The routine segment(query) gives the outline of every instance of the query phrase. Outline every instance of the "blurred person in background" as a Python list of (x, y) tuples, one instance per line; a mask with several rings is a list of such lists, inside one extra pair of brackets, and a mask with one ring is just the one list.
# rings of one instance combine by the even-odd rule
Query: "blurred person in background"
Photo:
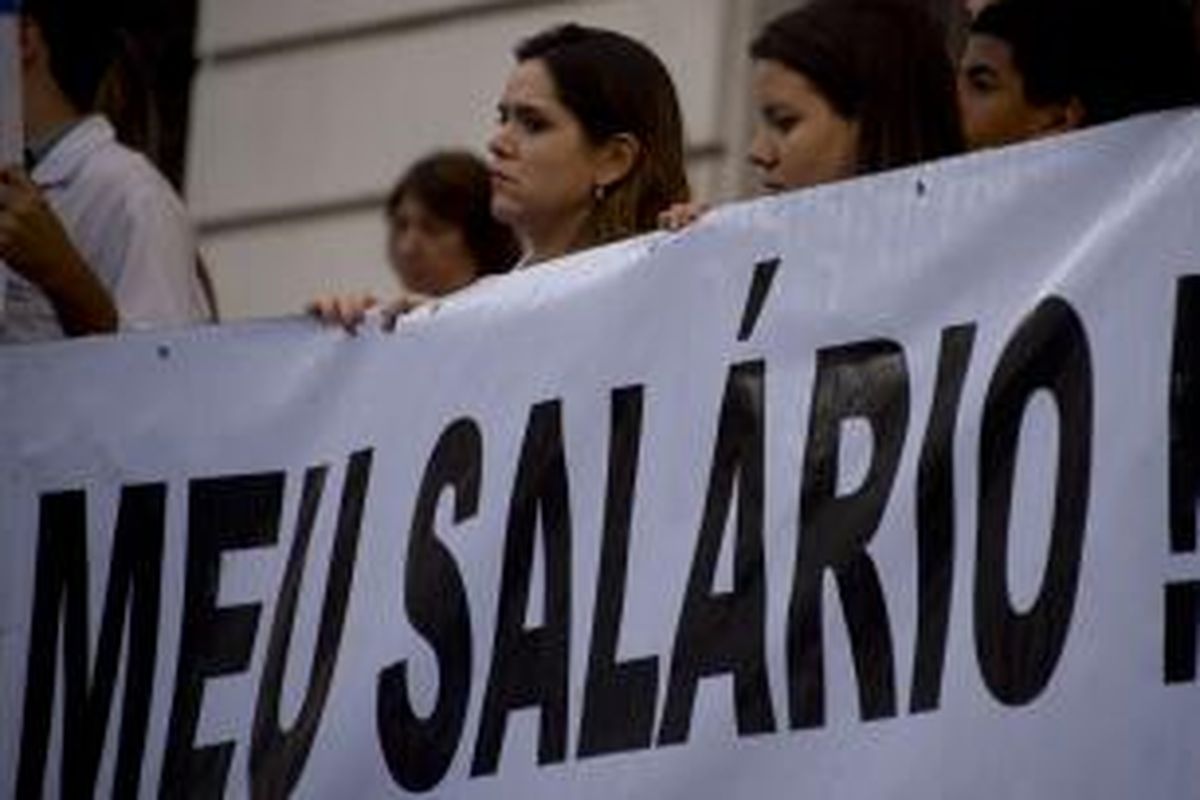
[(415, 293), (434, 296), (443, 295), (460, 288), (480, 277), (509, 271), (520, 257), (519, 246), (511, 229), (491, 216), (492, 196), (488, 168), (484, 162), (468, 152), (454, 151), (437, 153), (414, 164), (394, 187), (386, 206), (390, 229), (388, 248), (389, 263), (402, 284)]
[(118, 143), (107, 119), (93, 112), (99, 86), (116, 56), (120, 37), (108, 22), (102, 4), (56, 0), (29, 0), (23, 7), (20, 34), (23, 105), (28, 164), (0, 167), (0, 257), (8, 268), (4, 308), (0, 320), (0, 342), (31, 341), (141, 327), (199, 322), (211, 317), (196, 269), (197, 250), (191, 224), (178, 196), (145, 158)]
[[(515, 50), (516, 62), (497, 105), (497, 127), (489, 143), (493, 217), (512, 227), (524, 251), (519, 267), (526, 268), (585, 249), (655, 230), (659, 215), (674, 204), (687, 201), (690, 195), (685, 169), (682, 116), (673, 82), (663, 62), (646, 45), (615, 31), (570, 24), (548, 29), (520, 43)], [(347, 298), (312, 308), (322, 319), (352, 327), (362, 320), (363, 298)], [(385, 311), (385, 328), (413, 305), (403, 298)]]
[[(789, 191), (901, 167), (958, 153), (964, 148), (955, 93), (955, 78), (942, 27), (917, 4), (900, 0), (817, 0), (770, 21), (749, 49), (754, 62), (752, 93), (759, 117), (748, 155), (766, 192)], [(663, 215), (662, 226), (675, 229), (688, 224), (704, 211), (703, 207), (682, 205)]]
[[(468, 152), (451, 151), (435, 153), (414, 163), (396, 183), (385, 206), (388, 228), (387, 254), (390, 265), (404, 291), (390, 306), (396, 311), (403, 311), (428, 298), (441, 297), (464, 287), (481, 277), (509, 271), (520, 257), (520, 247), (511, 229), (491, 216), (492, 197), (490, 172), (484, 162)], [(366, 311), (379, 303), (372, 295), (319, 298), (310, 305), (310, 312), (324, 320), (352, 328), (361, 322)]]
[(1191, 34), (1186, 3), (1181, 0), (1149, 0), (1133, 5), (1110, 0), (990, 0), (974, 19), (959, 70), (959, 96), (968, 143), (972, 149), (1005, 145), (1101, 124), (1137, 114), (1196, 102), (1198, 75), (1195, 44)]

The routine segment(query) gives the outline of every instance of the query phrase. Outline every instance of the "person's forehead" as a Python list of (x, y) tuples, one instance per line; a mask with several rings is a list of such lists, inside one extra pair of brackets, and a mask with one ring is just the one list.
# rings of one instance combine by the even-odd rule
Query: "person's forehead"
[(543, 62), (538, 59), (530, 59), (518, 63), (511, 73), (505, 88), (505, 98), (510, 101), (516, 101), (536, 103), (540, 102), (545, 103), (556, 99), (555, 88), (551, 75)]
[(757, 87), (775, 91), (782, 91), (792, 94), (808, 95), (817, 93), (817, 89), (805, 74), (780, 62), (768, 59), (756, 61), (754, 67), (755, 80)]
[(978, 65), (986, 65), (998, 70), (1007, 69), (1015, 69), (1011, 45), (1003, 39), (987, 33), (971, 33), (968, 38), (966, 48), (963, 57), (963, 66), (968, 67)]

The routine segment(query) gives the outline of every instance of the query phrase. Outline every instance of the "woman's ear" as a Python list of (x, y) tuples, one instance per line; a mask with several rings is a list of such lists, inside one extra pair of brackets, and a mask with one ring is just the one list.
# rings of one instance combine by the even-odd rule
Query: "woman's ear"
[(641, 146), (637, 138), (630, 134), (622, 133), (611, 137), (596, 149), (595, 178), (596, 188), (602, 192), (624, 179), (634, 168), (641, 153)]

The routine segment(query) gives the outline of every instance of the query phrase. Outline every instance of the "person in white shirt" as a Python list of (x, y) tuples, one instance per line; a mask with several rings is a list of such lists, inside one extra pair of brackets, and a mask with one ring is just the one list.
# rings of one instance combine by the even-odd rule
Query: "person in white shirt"
[(116, 39), (83, 20), (102, 16), (82, 3), (33, 0), (24, 8), (20, 33), (25, 132), (29, 150), (29, 173), (15, 164), (0, 168), (0, 260), (7, 266), (4, 305), (0, 318), (0, 342), (26, 342), (136, 328), (186, 324), (210, 320), (211, 313), (198, 276), (196, 239), (185, 209), (170, 185), (144, 157), (117, 143), (112, 126), (101, 116), (87, 113)]

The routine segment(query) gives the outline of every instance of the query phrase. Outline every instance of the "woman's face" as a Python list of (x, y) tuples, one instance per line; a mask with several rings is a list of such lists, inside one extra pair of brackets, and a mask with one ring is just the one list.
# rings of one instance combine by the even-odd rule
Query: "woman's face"
[(758, 112), (758, 123), (748, 158), (759, 171), (763, 188), (770, 192), (797, 189), (851, 177), (856, 173), (859, 132), (857, 122), (840, 116), (804, 75), (776, 61), (760, 60), (754, 63), (753, 94)]
[(498, 105), (499, 116), (496, 130), (489, 144), (493, 194), (492, 209), (495, 217), (511, 226), (524, 238), (559, 238), (567, 228), (577, 227), (590, 211), (598, 175), (599, 155), (575, 115), (559, 100), (551, 74), (540, 59), (530, 59), (517, 65), (510, 76)]
[(440, 296), (458, 289), (474, 280), (478, 272), (478, 266), (467, 245), (463, 230), (458, 226), (432, 213), (419, 198), (408, 192), (402, 196), (391, 217), (389, 240), (389, 259), (394, 271), (407, 289), (421, 294)]

